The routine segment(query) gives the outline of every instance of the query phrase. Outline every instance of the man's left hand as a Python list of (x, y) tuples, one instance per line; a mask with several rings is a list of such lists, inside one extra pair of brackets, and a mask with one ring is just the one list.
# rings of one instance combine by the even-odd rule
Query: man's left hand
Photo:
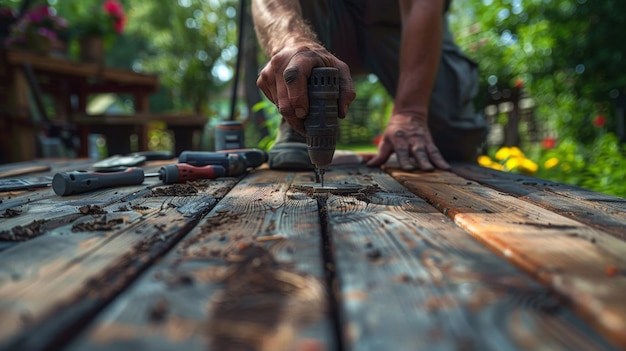
[(435, 145), (433, 141), (428, 127), (427, 118), (421, 118), (417, 116), (405, 114), (393, 114), (383, 134), (381, 143), (378, 148), (378, 154), (368, 162), (368, 166), (379, 166), (385, 163), (394, 152), (396, 153), (400, 168), (407, 171), (411, 171), (417, 168), (426, 171), (431, 171), (436, 168), (440, 169), (449, 170), (450, 166), (444, 159)]

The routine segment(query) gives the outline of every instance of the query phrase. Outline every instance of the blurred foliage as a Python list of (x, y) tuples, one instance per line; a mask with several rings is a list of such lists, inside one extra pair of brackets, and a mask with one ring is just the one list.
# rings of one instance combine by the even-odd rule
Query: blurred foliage
[[(455, 0), (451, 20), (459, 45), (479, 64), (481, 75), (481, 88), (486, 98), (490, 88), (508, 88), (521, 84), (535, 102), (535, 116), (542, 125), (543, 138), (557, 144), (555, 148), (545, 148), (540, 145), (524, 144), (520, 146), (538, 165), (537, 176), (620, 196), (626, 196), (626, 186), (622, 185), (624, 177), (625, 150), (616, 136), (610, 133), (599, 133), (599, 130), (617, 130), (616, 100), (626, 95), (626, 44), (626, 34), (620, 29), (626, 27), (626, 17), (621, 15), (626, 9), (626, 2), (609, 1), (567, 0)], [(594, 125), (599, 115), (606, 116), (601, 126)], [(491, 149), (489, 160), (501, 164), (493, 159), (496, 151)], [(479, 100), (476, 105), (484, 107), (486, 100)], [(490, 164), (483, 158), (483, 165), (498, 167)], [(521, 169), (509, 169), (503, 164), (504, 170), (517, 171)]]
[[(600, 113), (614, 117), (615, 98), (624, 93), (626, 85), (626, 57), (625, 32), (616, 29), (626, 27), (626, 17), (619, 15), (626, 10), (626, 2), (602, 2), (582, 0), (535, 0), (531, 1), (511, 0), (457, 0), (454, 4), (453, 22), (459, 45), (480, 64), (482, 90), (487, 93), (489, 85), (513, 86), (519, 78), (536, 102), (538, 115), (561, 137), (572, 137), (584, 143), (592, 142), (594, 134), (588, 127), (587, 118)], [(608, 127), (615, 128), (615, 118), (609, 118)]]
[[(182, 112), (191, 111), (211, 116), (217, 112), (210, 108), (210, 101), (216, 99), (229, 85), (237, 52), (236, 41), (237, 28), (235, 19), (237, 12), (238, 0), (184, 0), (160, 2), (133, 0), (121, 0), (128, 15), (127, 28), (123, 36), (119, 37), (107, 52), (106, 63), (111, 66), (129, 68), (139, 72), (158, 74), (162, 88), (157, 97), (152, 99), (152, 110), (157, 111), (170, 110)], [(71, 22), (81, 20), (90, 8), (102, 2), (97, 0), (47, 0), (52, 5)]]
[(620, 144), (616, 134), (601, 132), (591, 144), (582, 144), (572, 138), (564, 139), (557, 143), (555, 148), (538, 152), (536, 158), (541, 166), (536, 175), (543, 178), (574, 185), (604, 193), (622, 197), (626, 197), (626, 158), (626, 145)]

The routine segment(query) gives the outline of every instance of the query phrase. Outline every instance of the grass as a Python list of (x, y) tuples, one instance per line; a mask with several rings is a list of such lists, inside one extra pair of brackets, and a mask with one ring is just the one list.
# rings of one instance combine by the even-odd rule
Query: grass
[(371, 153), (376, 153), (378, 148), (374, 145), (370, 144), (338, 144), (336, 149), (343, 150), (348, 150), (356, 152)]

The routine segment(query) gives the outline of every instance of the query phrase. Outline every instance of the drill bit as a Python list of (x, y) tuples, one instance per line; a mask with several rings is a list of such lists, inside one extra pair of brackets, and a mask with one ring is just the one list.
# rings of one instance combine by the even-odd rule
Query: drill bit
[(307, 149), (312, 162), (315, 166), (321, 179), (322, 187), (324, 186), (324, 175), (333, 158), (336, 146), (338, 127), (338, 110), (339, 84), (338, 69), (331, 67), (317, 67), (312, 70), (308, 83), (309, 113), (304, 121), (306, 133)]

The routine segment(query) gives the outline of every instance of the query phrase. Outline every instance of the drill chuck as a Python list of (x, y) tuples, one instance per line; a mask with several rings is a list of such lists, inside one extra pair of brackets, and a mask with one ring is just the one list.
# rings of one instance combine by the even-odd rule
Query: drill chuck
[(338, 69), (333, 67), (317, 67), (312, 70), (308, 83), (309, 113), (304, 122), (306, 134), (307, 150), (312, 162), (317, 168), (323, 172), (332, 161), (336, 147), (338, 128), (338, 110), (339, 88), (339, 78)]

